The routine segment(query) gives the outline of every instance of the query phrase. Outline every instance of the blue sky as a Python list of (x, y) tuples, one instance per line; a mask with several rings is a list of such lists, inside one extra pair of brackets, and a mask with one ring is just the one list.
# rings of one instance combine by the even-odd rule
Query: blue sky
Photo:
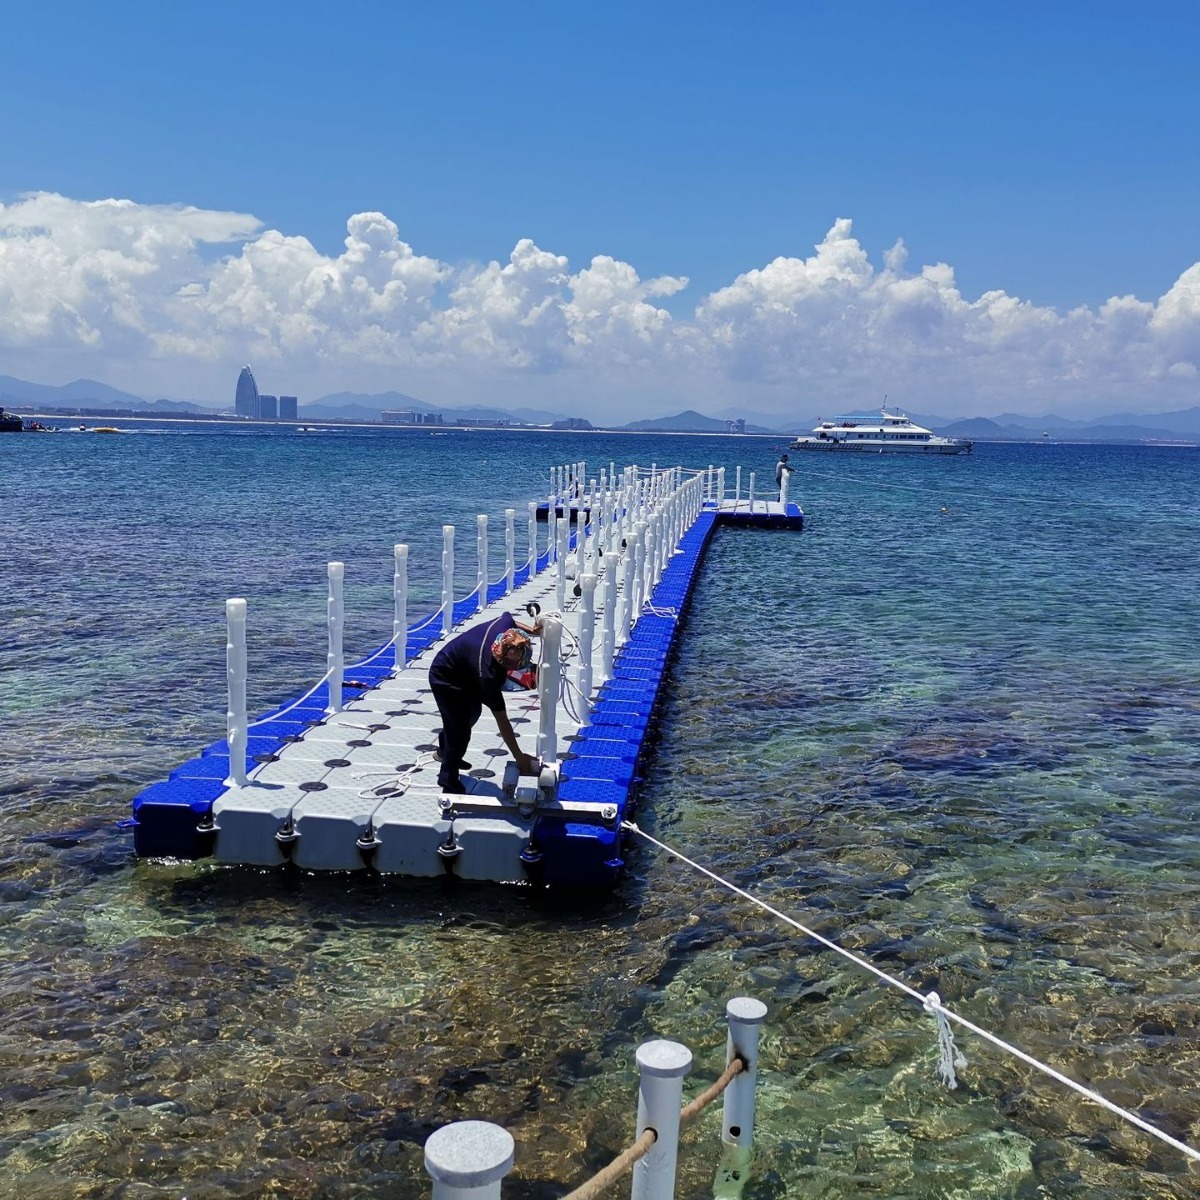
[[(402, 390), (437, 403), (497, 401), (584, 412), (602, 402), (630, 412), (739, 409), (806, 416), (886, 392), (923, 412), (1159, 410), (1200, 403), (1200, 281), (1186, 274), (1200, 260), (1198, 7), (1192, 4), (572, 3), (393, 5), (224, 4), (98, 6), (49, 2), (8, 13), (0, 88), (0, 319), (0, 372), (57, 384), (82, 374), (138, 392), (226, 403), (243, 358), (269, 391)], [(88, 205), (110, 198), (129, 202), (121, 221)], [(386, 222), (361, 222), (347, 258), (348, 221), (374, 212)]]

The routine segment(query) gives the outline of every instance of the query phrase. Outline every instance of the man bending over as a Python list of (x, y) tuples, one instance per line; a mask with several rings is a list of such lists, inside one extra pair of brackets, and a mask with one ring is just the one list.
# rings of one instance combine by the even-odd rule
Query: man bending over
[(526, 625), (505, 612), (488, 623), (479, 624), (453, 637), (435, 656), (429, 672), (430, 685), (443, 722), (438, 741), (441, 764), (438, 781), (443, 792), (462, 795), (466, 790), (458, 772), (466, 767), (464, 760), (473, 729), (485, 706), (491, 710), (502, 738), (523, 776), (535, 773), (535, 760), (522, 751), (506, 713), (503, 686), (509, 671), (524, 669), (532, 659), (531, 635), (541, 634), (541, 623)]

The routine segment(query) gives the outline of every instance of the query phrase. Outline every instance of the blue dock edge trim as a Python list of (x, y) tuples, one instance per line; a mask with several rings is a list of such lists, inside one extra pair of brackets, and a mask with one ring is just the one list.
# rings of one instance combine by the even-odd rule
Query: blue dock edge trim
[[(547, 885), (576, 889), (612, 887), (623, 867), (621, 822), (631, 813), (647, 738), (699, 565), (718, 526), (803, 529), (803, 512), (793, 503), (781, 514), (704, 508), (681, 542), (649, 600), (651, 611), (643, 613), (615, 658), (613, 674), (596, 695), (590, 722), (569, 746), (572, 757), (563, 762), (559, 799), (613, 805), (616, 819), (601, 826), (540, 817), (533, 836), (539, 859), (536, 878)], [(195, 859), (212, 854), (212, 807), (230, 774), (229, 745), (223, 738), (136, 795), (132, 803), (135, 853), (141, 857)], [(329, 685), (322, 686), (298, 708), (278, 705), (253, 724), (247, 743), (247, 771), (277, 755), (282, 747), (324, 719)], [(393, 673), (395, 650), (391, 647), (345, 669), (343, 703), (355, 699)], [(440, 622), (428, 618), (408, 628), (409, 660), (439, 640)], [(470, 599), (455, 603), (455, 619), (466, 619), (478, 603)], [(503, 594), (503, 582), (488, 586), (489, 600)], [(516, 572), (517, 586), (529, 578), (528, 564)], [(537, 569), (548, 567), (548, 555), (540, 554)]]

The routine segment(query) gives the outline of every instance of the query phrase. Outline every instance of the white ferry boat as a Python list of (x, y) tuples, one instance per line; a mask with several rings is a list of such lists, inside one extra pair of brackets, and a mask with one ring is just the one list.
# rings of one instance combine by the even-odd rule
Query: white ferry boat
[(970, 453), (974, 447), (971, 440), (940, 436), (914, 422), (898, 410), (890, 412), (884, 407), (878, 417), (873, 414), (854, 414), (821, 421), (811, 434), (798, 437), (790, 445), (791, 450), (855, 451), (859, 452), (947, 454)]

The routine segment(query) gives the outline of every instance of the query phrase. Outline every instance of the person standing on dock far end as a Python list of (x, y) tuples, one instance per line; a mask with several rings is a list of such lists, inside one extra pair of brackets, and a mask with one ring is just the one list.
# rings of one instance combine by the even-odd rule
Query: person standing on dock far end
[(466, 793), (458, 772), (468, 767), (464, 760), (474, 726), (485, 706), (491, 710), (505, 744), (515, 760), (521, 775), (535, 774), (536, 761), (522, 751), (506, 712), (503, 687), (509, 671), (524, 669), (532, 659), (531, 635), (541, 634), (541, 624), (527, 626), (506, 612), (489, 622), (479, 624), (453, 637), (436, 655), (430, 667), (429, 681), (444, 726), (438, 736), (440, 767), (438, 782), (444, 793)]
[(777, 488), (782, 488), (785, 476), (790, 474), (795, 469), (789, 464), (788, 455), (785, 451), (781, 456), (776, 466), (775, 476)]

